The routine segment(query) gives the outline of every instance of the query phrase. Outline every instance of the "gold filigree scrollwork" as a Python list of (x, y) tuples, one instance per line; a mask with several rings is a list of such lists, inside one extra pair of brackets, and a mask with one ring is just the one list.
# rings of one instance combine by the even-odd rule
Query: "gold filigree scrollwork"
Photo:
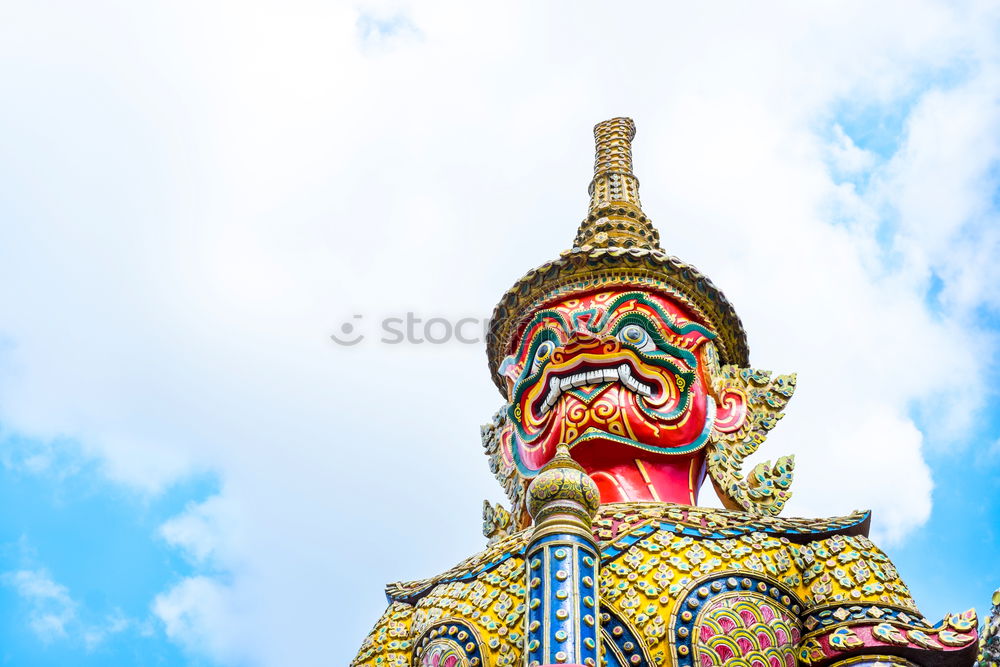
[(745, 479), (742, 475), (742, 466), (745, 459), (756, 451), (783, 415), (784, 410), (795, 389), (796, 374), (772, 376), (770, 372), (730, 365), (720, 366), (718, 355), (713, 345), (709, 345), (705, 357), (715, 394), (724, 403), (727, 396), (742, 395), (746, 406), (746, 416), (739, 428), (728, 432), (713, 428), (707, 454), (707, 468), (717, 493), (726, 507), (759, 515), (778, 515), (791, 495), (790, 488), (793, 476), (794, 456), (781, 456), (772, 467), (769, 461), (756, 465)]
[(505, 435), (510, 436), (510, 430), (505, 428), (509, 404), (504, 404), (493, 417), (490, 423), (481, 426), (481, 440), (489, 462), (490, 469), (500, 483), (506, 494), (511, 508), (509, 515), (514, 529), (524, 528), (530, 521), (525, 508), (525, 481), (519, 474), (511, 456), (509, 442), (505, 450), (503, 439)]
[(510, 534), (512, 523), (512, 519), (510, 513), (500, 504), (491, 504), (488, 500), (484, 500), (483, 509), (483, 535), (489, 539), (488, 544), (491, 545)]

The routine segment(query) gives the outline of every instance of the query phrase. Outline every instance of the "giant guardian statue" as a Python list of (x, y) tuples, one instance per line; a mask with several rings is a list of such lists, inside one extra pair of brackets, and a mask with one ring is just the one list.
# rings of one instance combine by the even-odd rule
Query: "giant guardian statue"
[[(972, 610), (933, 623), (922, 616), (889, 558), (868, 539), (870, 513), (820, 519), (779, 517), (790, 494), (794, 460), (787, 455), (744, 472), (743, 464), (780, 420), (797, 384), (795, 377), (752, 368), (743, 325), (727, 298), (704, 274), (661, 249), (659, 234), (642, 209), (630, 151), (635, 128), (631, 118), (615, 118), (594, 127), (597, 146), (589, 209), (569, 250), (523, 276), (501, 299), (493, 314), (486, 347), (491, 375), (505, 403), (481, 434), (489, 464), (506, 493), (510, 508), (485, 504), (486, 548), (436, 577), (387, 586), (388, 607), (352, 662), (357, 667), (476, 667), (574, 665), (620, 667), (814, 667), (895, 665), (970, 667), (977, 656), (977, 619)], [(726, 510), (699, 506), (699, 492), (707, 476)]]

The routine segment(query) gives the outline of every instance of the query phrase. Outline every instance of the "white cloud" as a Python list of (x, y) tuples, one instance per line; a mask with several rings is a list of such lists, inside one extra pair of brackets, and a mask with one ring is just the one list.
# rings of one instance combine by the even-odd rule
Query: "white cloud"
[(40, 639), (47, 642), (67, 637), (67, 626), (75, 620), (77, 604), (73, 601), (65, 587), (55, 582), (44, 569), (37, 570), (20, 570), (3, 574), (3, 581), (9, 586), (13, 587), (28, 606), (27, 624)]
[(197, 576), (184, 579), (166, 593), (157, 596), (153, 604), (153, 612), (163, 623), (168, 636), (191, 650), (207, 654), (217, 660), (249, 659), (251, 657), (238, 655), (238, 643), (232, 642), (234, 638), (219, 630), (229, 623), (236, 612), (230, 607), (231, 596), (224, 586), (211, 578)]
[(218, 555), (219, 541), (221, 523), (218, 515), (223, 501), (220, 497), (214, 497), (202, 503), (189, 505), (184, 513), (169, 520), (160, 527), (160, 534), (168, 543), (181, 549), (197, 564), (205, 564)]
[(995, 93), (1000, 85), (1000, 61), (983, 64), (980, 71), (955, 87), (931, 91), (921, 99), (909, 117), (906, 142), (882, 176), (880, 196), (885, 204), (898, 214), (901, 228), (898, 244), (914, 272), (935, 272), (944, 281), (940, 300), (950, 313), (961, 316), (984, 303), (1000, 309), (1000, 268), (994, 260), (1000, 250), (1000, 221), (995, 200), (989, 195), (1000, 189), (1000, 173), (997, 166), (1000, 155), (1000, 101)]
[[(385, 580), (428, 576), (480, 548), (480, 498), (501, 497), (478, 446), (478, 427), (499, 404), (479, 346), (334, 346), (326, 336), (355, 312), (370, 326), (387, 313), (483, 317), (517, 276), (565, 249), (586, 206), (594, 121), (624, 113), (637, 118), (636, 163), (646, 210), (658, 223), (667, 249), (705, 270), (735, 303), (748, 328), (756, 366), (799, 373), (799, 392), (761, 457), (793, 452), (799, 457), (792, 513), (824, 515), (870, 505), (880, 537), (896, 541), (928, 516), (932, 481), (921, 451), (930, 440), (913, 425), (913, 405), (946, 406), (952, 436), (968, 422), (982, 379), (978, 361), (994, 349), (969, 318), (978, 303), (995, 304), (995, 271), (983, 261), (997, 244), (987, 185), (997, 158), (995, 12), (928, 2), (799, 6), (637, 7), (625, 14), (584, 2), (569, 9), (527, 2), (497, 9), (460, 2), (365, 7), (303, 3), (202, 6), (195, 21), (182, 6), (12, 9), (0, 28), (0, 78), (7, 93), (0, 118), (7, 129), (0, 282), (0, 423), (10, 430), (51, 442), (77, 441), (114, 480), (153, 492), (194, 471), (217, 471), (222, 491), (162, 526), (161, 536), (213, 575), (187, 578), (157, 598), (153, 610), (174, 640), (217, 659), (267, 665), (345, 663), (380, 611)], [(845, 105), (896, 107), (914, 100), (900, 153), (881, 163), (838, 127), (835, 111)], [(373, 31), (377, 49), (359, 46), (365, 15), (406, 29)], [(932, 272), (943, 282), (938, 309), (926, 303)], [(956, 82), (934, 86), (939, 70), (960, 71)], [(867, 190), (839, 180), (847, 176), (871, 176)]]
[(872, 168), (876, 160), (876, 156), (870, 151), (859, 148), (850, 137), (844, 131), (840, 124), (835, 124), (833, 130), (834, 138), (828, 147), (830, 159), (835, 170), (845, 175), (853, 175), (866, 172)]
[(98, 622), (92, 622), (87, 618), (92, 615), (81, 603), (73, 598), (67, 587), (55, 581), (45, 568), (13, 570), (0, 575), (0, 582), (13, 588), (26, 606), (27, 612), (25, 623), (40, 640), (46, 643), (57, 641), (81, 642), (86, 651), (93, 651), (110, 638), (132, 628), (144, 633), (143, 626), (116, 609)]
[(420, 32), (404, 10), (398, 8), (392, 12), (384, 11), (361, 11), (357, 19), (357, 29), (361, 50), (370, 55), (375, 55), (387, 52), (395, 48), (403, 47), (408, 42), (420, 38)]
[(120, 611), (116, 611), (105, 619), (103, 624), (87, 628), (83, 633), (83, 639), (85, 647), (87, 651), (92, 651), (101, 645), (110, 638), (124, 632), (135, 625), (135, 622), (124, 615)]

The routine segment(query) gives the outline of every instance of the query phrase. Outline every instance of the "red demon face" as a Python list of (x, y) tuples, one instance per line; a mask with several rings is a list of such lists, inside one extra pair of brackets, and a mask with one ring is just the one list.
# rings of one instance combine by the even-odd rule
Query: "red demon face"
[[(509, 453), (521, 474), (530, 477), (552, 458), (559, 443), (568, 443), (574, 456), (600, 484), (603, 499), (635, 499), (619, 468), (626, 465), (640, 476), (643, 489), (682, 482), (685, 501), (703, 476), (703, 455), (697, 454), (706, 443), (714, 425), (743, 420), (743, 405), (728, 404), (721, 411), (709, 389), (711, 383), (700, 360), (704, 347), (715, 335), (690, 317), (682, 306), (657, 293), (605, 291), (564, 300), (537, 312), (521, 333), (517, 347), (500, 369), (508, 384), (509, 410)], [(654, 479), (668, 473), (659, 462), (681, 463), (685, 464), (675, 471), (678, 480)], [(637, 495), (659, 500), (656, 489)]]

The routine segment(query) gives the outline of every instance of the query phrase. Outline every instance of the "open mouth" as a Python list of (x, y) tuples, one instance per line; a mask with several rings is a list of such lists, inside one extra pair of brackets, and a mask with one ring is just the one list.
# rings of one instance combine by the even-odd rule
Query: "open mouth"
[(653, 397), (653, 383), (637, 379), (638, 372), (626, 361), (613, 366), (589, 367), (578, 367), (556, 370), (549, 373), (547, 382), (548, 390), (540, 395), (533, 406), (537, 414), (543, 415), (553, 408), (563, 393), (573, 388), (619, 382), (631, 391), (648, 398)]

